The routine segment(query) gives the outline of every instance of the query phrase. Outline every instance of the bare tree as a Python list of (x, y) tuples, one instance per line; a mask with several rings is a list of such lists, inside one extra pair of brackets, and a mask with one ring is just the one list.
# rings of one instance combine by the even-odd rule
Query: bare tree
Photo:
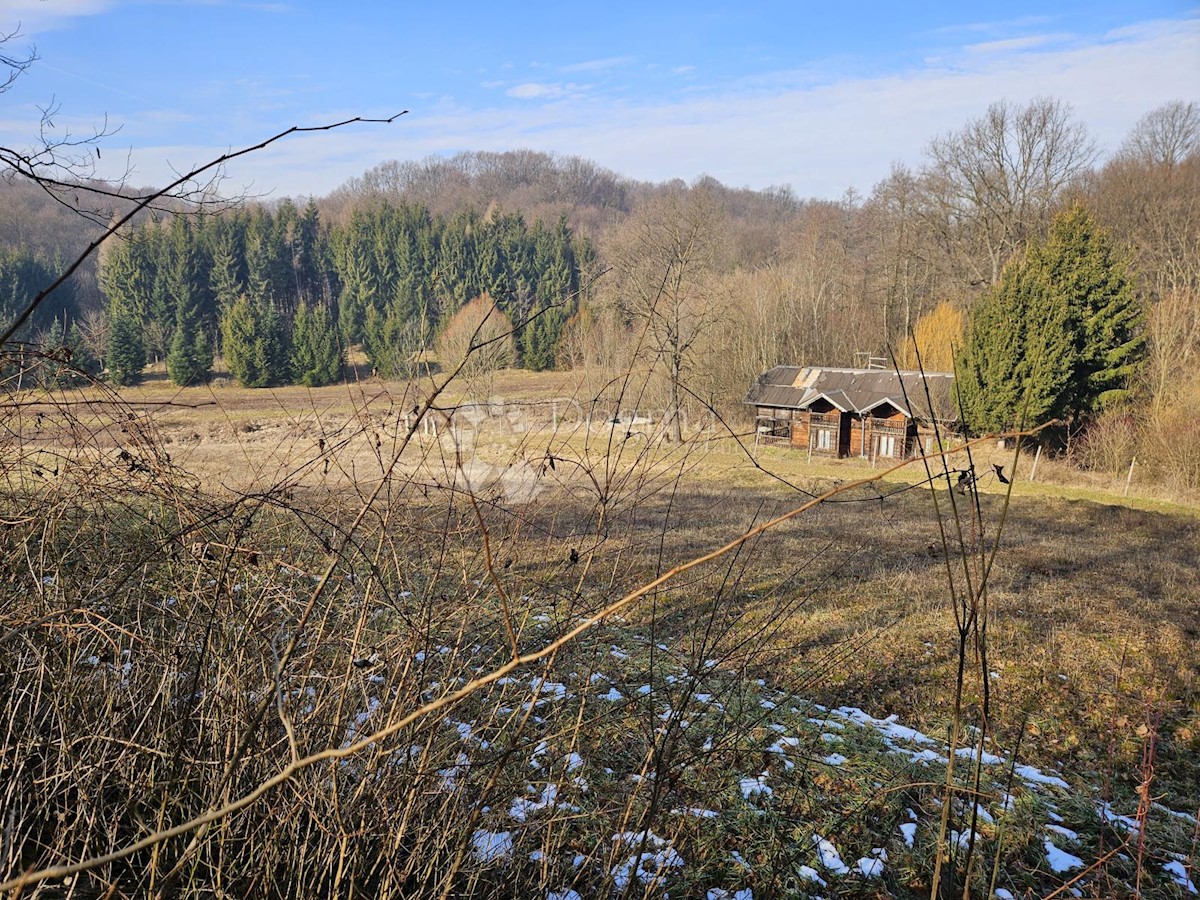
[(1062, 193), (1091, 166), (1098, 153), (1084, 125), (1074, 120), (1070, 105), (1050, 98), (1039, 98), (1022, 107), (1003, 100), (992, 104), (983, 116), (967, 123), (962, 130), (934, 139), (927, 148), (932, 161), (928, 170), (932, 220), (950, 251), (962, 246), (967, 252), (955, 254), (965, 269), (964, 275), (974, 284), (996, 284), (1005, 262), (1046, 224)]
[(708, 294), (710, 275), (715, 271), (722, 210), (710, 192), (702, 188), (689, 190), (681, 184), (673, 185), (644, 205), (617, 231), (610, 248), (616, 306), (635, 327), (637, 347), (665, 377), (667, 393), (666, 427), (669, 439), (681, 442), (681, 386), (692, 366), (696, 341), (714, 315)]
[(1171, 295), (1196, 296), (1200, 293), (1200, 104), (1173, 102), (1151, 112), (1139, 121), (1115, 158), (1093, 179), (1090, 200), (1100, 217), (1121, 243), (1131, 248), (1144, 289), (1159, 303)]
[(1119, 155), (1150, 165), (1174, 166), (1189, 158), (1200, 154), (1200, 106), (1195, 102), (1174, 101), (1157, 108), (1141, 118), (1123, 145)]

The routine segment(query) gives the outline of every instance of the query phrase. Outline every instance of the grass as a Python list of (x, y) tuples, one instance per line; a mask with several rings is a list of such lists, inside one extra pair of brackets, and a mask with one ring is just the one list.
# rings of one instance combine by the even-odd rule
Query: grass
[[(999, 888), (1045, 896), (1074, 878), (1087, 896), (1179, 896), (1166, 864), (1196, 860), (1194, 819), (1199, 791), (1200, 582), (1195, 511), (1069, 498), (1061, 485), (1017, 483), (987, 599), (988, 752), (1066, 779), (1068, 790), (1011, 775), (1007, 764), (957, 765), (950, 829), (978, 834), (970, 850), (937, 834), (959, 654), (937, 523), (913, 468), (853, 488), (662, 585), (531, 664), (448, 703), (465, 683), (590, 623), (617, 598), (808, 499), (804, 495), (878, 471), (862, 463), (809, 464), (802, 454), (760, 447), (757, 469), (743, 449), (711, 432), (671, 447), (535, 404), (580, 390), (567, 375), (499, 377), (494, 392), (523, 401), (520, 417), (490, 419), (456, 435), (406, 432), (402, 418), (424, 395), (373, 382), (316, 390), (173, 389), (156, 382), (114, 398), (94, 390), (7, 409), (9, 447), (0, 548), (7, 599), (0, 624), (5, 828), (0, 881), (62, 862), (81, 862), (149, 840), (136, 853), (26, 885), (22, 895), (491, 896), (721, 896), (929, 896), (935, 859), (947, 857), (940, 891), (985, 895), (995, 862)], [(248, 794), (291, 762), (359, 743), (359, 750), (307, 764), (260, 801), (168, 840), (153, 836)], [(986, 478), (978, 496), (985, 535), (994, 535), (1003, 498)], [(982, 680), (966, 679), (963, 724), (983, 725)], [(1082, 859), (1080, 869), (1053, 871), (1045, 841)], [(1099, 811), (1134, 817), (1144, 797), (1140, 847), (1128, 827)], [(851, 872), (841, 875), (813, 838), (828, 839)], [(977, 790), (985, 813), (961, 801)], [(900, 723), (925, 737), (895, 737)]]

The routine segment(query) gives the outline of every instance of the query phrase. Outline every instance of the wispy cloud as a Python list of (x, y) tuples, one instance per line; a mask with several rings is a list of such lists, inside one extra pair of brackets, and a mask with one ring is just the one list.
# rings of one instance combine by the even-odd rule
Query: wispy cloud
[(633, 58), (628, 56), (618, 56), (599, 59), (595, 59), (561, 66), (559, 70), (565, 73), (578, 72), (596, 72), (621, 67), (633, 62)]
[[(1094, 38), (1001, 52), (946, 51), (943, 62), (876, 77), (840, 73), (817, 83), (784, 71), (748, 84), (743, 80), (658, 100), (586, 90), (586, 86), (548, 80), (513, 84), (505, 93), (525, 103), (444, 101), (426, 104), (392, 126), (355, 128), (289, 140), (230, 166), (231, 189), (247, 182), (280, 195), (322, 194), (382, 161), (474, 150), (536, 149), (584, 156), (637, 179), (662, 180), (708, 173), (732, 185), (791, 184), (800, 196), (835, 198), (852, 186), (865, 193), (898, 161), (919, 166), (929, 139), (958, 127), (999, 98), (1020, 102), (1047, 94), (1070, 103), (1103, 147), (1115, 149), (1141, 115), (1171, 99), (1196, 97), (1200, 76), (1200, 20), (1152, 21)], [(140, 181), (161, 181), (168, 174), (163, 159), (182, 167), (227, 149), (220, 146), (142, 146), (135, 155)], [(340, 119), (344, 110), (331, 110), (327, 119)]]
[(681, 65), (671, 69), (671, 73), (675, 75), (685, 75), (696, 71), (696, 67), (692, 65)]
[(5, 30), (10, 30), (19, 23), (21, 35), (29, 36), (63, 27), (76, 18), (98, 15), (107, 12), (115, 6), (115, 0), (58, 0), (50, 4), (42, 0), (3, 0), (0, 5)]
[(534, 99), (556, 99), (581, 93), (587, 89), (587, 85), (554, 83), (526, 82), (510, 88), (505, 92), (507, 96), (519, 99), (529, 100)]
[(1062, 42), (1071, 39), (1072, 35), (1064, 33), (1038, 34), (984, 42), (967, 45), (964, 50), (970, 53), (999, 53), (1012, 52), (1032, 49)]
[(1028, 15), (1009, 19), (963, 23), (944, 26), (930, 30), (928, 34), (951, 35), (975, 34), (984, 33), (999, 33), (1033, 27), (1039, 27), (1053, 21), (1054, 17), (1047, 15)]

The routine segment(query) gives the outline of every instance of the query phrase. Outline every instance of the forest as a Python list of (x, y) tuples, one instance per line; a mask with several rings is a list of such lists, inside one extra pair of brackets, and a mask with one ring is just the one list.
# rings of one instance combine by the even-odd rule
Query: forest
[[(1043, 97), (1022, 105), (1000, 100), (956, 131), (931, 137), (919, 167), (897, 166), (865, 196), (850, 188), (838, 202), (797, 198), (788, 187), (754, 190), (726, 186), (711, 178), (655, 184), (632, 181), (584, 159), (523, 150), (383, 163), (324, 197), (252, 203), (200, 217), (157, 212), (105, 243), (96, 261), (43, 306), (25, 334), (32, 341), (73, 346), (79, 361), (119, 383), (136, 382), (145, 364), (161, 360), (179, 385), (207, 381), (217, 356), (243, 385), (328, 384), (342, 377), (348, 350), (360, 347), (379, 377), (409, 377), (437, 362), (437, 341), (468, 302), (484, 296), (515, 337), (510, 363), (529, 369), (626, 367), (636, 355), (657, 374), (660, 409), (709, 405), (736, 418), (748, 382), (772, 365), (852, 365), (857, 357), (895, 355), (900, 366), (958, 369), (986, 395), (1034, 364), (1029, 342), (996, 336), (996, 308), (1013, 311), (1054, 265), (1044, 262), (1055, 222), (1071, 220), (1115, 307), (1085, 308), (1086, 285), (1022, 307), (1024, 318), (1058, 322), (1075, 362), (1038, 377), (1040, 418), (1061, 420), (1054, 443), (1082, 465), (1117, 471), (1135, 456), (1183, 489), (1200, 485), (1197, 426), (1186, 412), (1200, 395), (1200, 375), (1193, 368), (1200, 338), (1200, 106), (1179, 101), (1148, 112), (1117, 149), (1104, 155), (1067, 103)], [(1, 308), (7, 318), (56, 263), (83, 245), (96, 228), (27, 185), (6, 182), (0, 189), (13, 215), (0, 228)], [(1015, 400), (988, 411), (966, 397), (964, 416), (978, 431), (1013, 426)], [(992, 358), (982, 361), (976, 343), (992, 340)]]

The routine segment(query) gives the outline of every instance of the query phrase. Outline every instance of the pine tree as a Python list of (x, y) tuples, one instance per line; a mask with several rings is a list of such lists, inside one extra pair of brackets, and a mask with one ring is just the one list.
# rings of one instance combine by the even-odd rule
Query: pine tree
[(963, 348), (957, 356), (958, 392), (967, 426), (978, 433), (1034, 426), (1056, 419), (1070, 424), (1120, 400), (1144, 352), (1141, 306), (1120, 259), (1115, 255), (1110, 240), (1078, 205), (1056, 216), (1046, 241), (1009, 263), (999, 282), (973, 310)]
[(118, 385), (127, 386), (140, 382), (146, 362), (146, 355), (142, 338), (141, 325), (132, 314), (114, 314), (110, 328), (110, 337), (105, 359), (109, 380)]
[(291, 367), (294, 381), (310, 387), (318, 387), (335, 383), (341, 379), (345, 365), (344, 359), (328, 308), (322, 305), (311, 306), (302, 303), (297, 310), (293, 324), (292, 336)]

